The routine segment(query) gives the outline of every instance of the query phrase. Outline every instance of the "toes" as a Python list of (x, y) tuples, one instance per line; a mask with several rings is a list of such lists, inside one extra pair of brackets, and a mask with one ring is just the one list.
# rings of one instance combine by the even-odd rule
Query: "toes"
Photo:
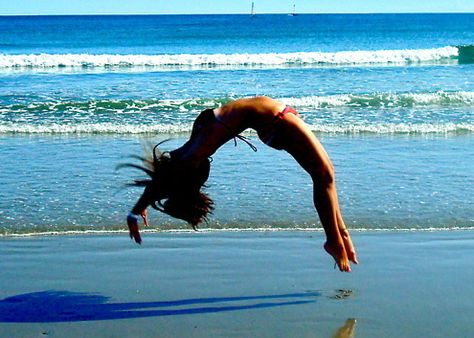
[(358, 264), (359, 263), (357, 257), (356, 253), (355, 252), (351, 252), (347, 255), (349, 256), (349, 260), (355, 264)]

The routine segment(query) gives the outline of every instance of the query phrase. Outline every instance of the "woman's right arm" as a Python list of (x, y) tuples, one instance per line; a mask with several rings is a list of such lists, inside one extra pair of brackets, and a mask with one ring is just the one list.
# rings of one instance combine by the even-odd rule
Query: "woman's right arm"
[(141, 244), (142, 240), (139, 232), (138, 221), (140, 215), (144, 222), (144, 226), (148, 226), (147, 213), (147, 207), (151, 204), (151, 200), (149, 192), (147, 187), (135, 205), (130, 212), (127, 217), (127, 223), (129, 230), (130, 238), (134, 239), (136, 243)]

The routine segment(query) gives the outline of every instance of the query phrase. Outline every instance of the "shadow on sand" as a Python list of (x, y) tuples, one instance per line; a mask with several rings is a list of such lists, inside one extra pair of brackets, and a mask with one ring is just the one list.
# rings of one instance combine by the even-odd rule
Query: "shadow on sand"
[(313, 303), (321, 294), (317, 292), (311, 292), (271, 295), (204, 298), (186, 299), (170, 301), (117, 303), (109, 302), (109, 298), (98, 294), (80, 293), (65, 291), (56, 291), (52, 290), (18, 295), (0, 300), (0, 322), (23, 323), (41, 323), (109, 320), (138, 318), (198, 314), (268, 308)]

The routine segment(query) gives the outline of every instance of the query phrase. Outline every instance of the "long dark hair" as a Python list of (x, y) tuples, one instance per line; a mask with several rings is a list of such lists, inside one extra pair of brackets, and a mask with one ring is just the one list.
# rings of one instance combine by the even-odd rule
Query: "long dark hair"
[(171, 152), (161, 152), (158, 148), (165, 140), (154, 146), (152, 152), (152, 156), (147, 157), (133, 156), (133, 157), (142, 161), (144, 165), (140, 165), (129, 163), (120, 165), (119, 167), (132, 167), (144, 171), (150, 178), (136, 180), (128, 185), (144, 187), (151, 206), (156, 209), (173, 217), (187, 221), (195, 230), (200, 222), (207, 221), (207, 217), (213, 210), (214, 203), (211, 198), (202, 191), (209, 176), (210, 168), (210, 162), (207, 158), (201, 161), (197, 167), (195, 167), (185, 161), (173, 157)]

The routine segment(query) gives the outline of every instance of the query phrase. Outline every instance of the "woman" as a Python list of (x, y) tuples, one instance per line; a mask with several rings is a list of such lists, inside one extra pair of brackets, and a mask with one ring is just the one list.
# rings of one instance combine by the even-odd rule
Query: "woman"
[(195, 228), (213, 210), (213, 202), (208, 196), (201, 192), (201, 188), (208, 178), (210, 167), (209, 157), (215, 153), (221, 146), (234, 137), (245, 139), (238, 135), (248, 128), (254, 129), (262, 141), (272, 148), (287, 151), (309, 174), (313, 181), (313, 199), (327, 238), (324, 248), (333, 258), (341, 271), (351, 272), (349, 261), (358, 264), (355, 250), (348, 231), (344, 223), (338, 203), (333, 166), (324, 148), (294, 109), (267, 97), (254, 97), (233, 101), (213, 110), (209, 109), (202, 112), (195, 121), (190, 139), (181, 147), (168, 153), (154, 153), (153, 160), (148, 161), (148, 168), (131, 165), (146, 171), (151, 180), (136, 181), (134, 185), (145, 186), (144, 192), (128, 216), (127, 221), (131, 236), (137, 243), (141, 243), (138, 225), (139, 215), (147, 226), (147, 208), (150, 204), (155, 208), (172, 216), (185, 220)]

